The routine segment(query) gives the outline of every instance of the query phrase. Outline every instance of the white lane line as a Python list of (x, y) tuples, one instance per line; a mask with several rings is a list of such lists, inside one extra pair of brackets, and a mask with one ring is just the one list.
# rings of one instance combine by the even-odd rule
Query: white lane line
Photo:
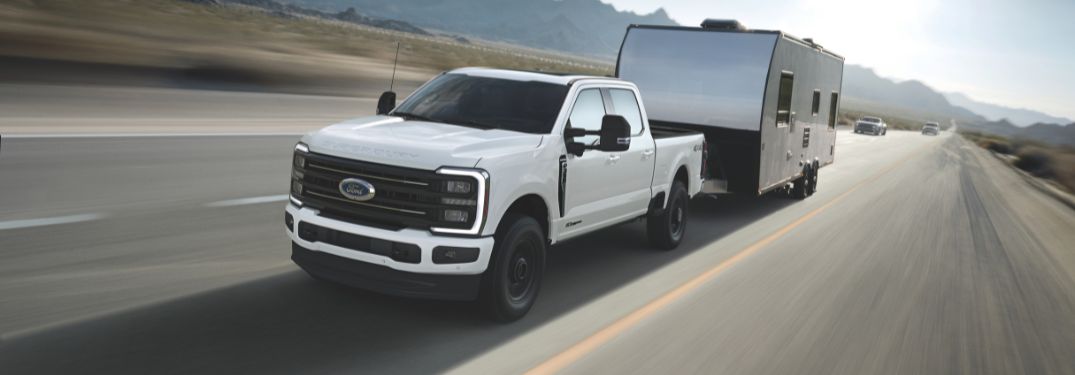
[(16, 229), (41, 226), (64, 224), (89, 221), (102, 218), (106, 215), (100, 214), (92, 213), (90, 214), (84, 214), (44, 218), (18, 220), (0, 221), (0, 230)]
[(305, 132), (290, 133), (282, 132), (280, 133), (83, 133), (61, 134), (5, 134), (2, 138), (17, 139), (39, 139), (62, 138), (141, 138), (164, 137), (250, 137), (273, 136), (303, 136)]
[(288, 194), (276, 195), (244, 198), (220, 201), (209, 203), (204, 206), (208, 207), (227, 207), (245, 205), (265, 203), (285, 201), (288, 200)]

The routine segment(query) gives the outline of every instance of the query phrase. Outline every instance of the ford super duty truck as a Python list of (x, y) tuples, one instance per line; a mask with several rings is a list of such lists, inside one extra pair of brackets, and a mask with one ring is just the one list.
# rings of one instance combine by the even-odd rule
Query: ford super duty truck
[(476, 300), (497, 321), (512, 321), (526, 314), (537, 298), (544, 273), (546, 249), (550, 245), (623, 222), (644, 217), (650, 244), (666, 250), (678, 246), (686, 231), (688, 200), (701, 190), (705, 142), (702, 134), (679, 129), (651, 128), (636, 85), (620, 79), (473, 68), (465, 68), (443, 73), (423, 85), (396, 107), (394, 93), (385, 92), (378, 106), (379, 115), (346, 121), (305, 135), (294, 149), (290, 196), (284, 217), (295, 263), (315, 278), (398, 296), (456, 300)]

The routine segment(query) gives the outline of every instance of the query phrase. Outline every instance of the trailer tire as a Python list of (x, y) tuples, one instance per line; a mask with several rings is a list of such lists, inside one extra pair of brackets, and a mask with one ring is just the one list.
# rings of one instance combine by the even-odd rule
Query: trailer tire
[(662, 250), (670, 250), (676, 248), (684, 236), (687, 225), (689, 197), (685, 185), (680, 181), (674, 181), (669, 192), (669, 199), (665, 209), (656, 212), (652, 211), (647, 215), (647, 235), (651, 245)]
[(808, 187), (808, 195), (811, 196), (816, 193), (818, 184), (819, 176), (819, 165), (816, 161), (811, 167), (810, 179)]
[(811, 165), (806, 165), (801, 176), (793, 181), (793, 186), (790, 192), (791, 197), (800, 200), (807, 198), (812, 194), (813, 188), (810, 186), (811, 182), (816, 182), (816, 178), (813, 174), (813, 169)]
[(510, 322), (520, 319), (530, 310), (537, 298), (544, 272), (547, 240), (538, 221), (528, 216), (512, 213), (505, 216), (495, 236), (495, 243), (489, 265), (482, 277), (481, 288), (479, 295), (479, 303), (490, 319), (499, 322)]

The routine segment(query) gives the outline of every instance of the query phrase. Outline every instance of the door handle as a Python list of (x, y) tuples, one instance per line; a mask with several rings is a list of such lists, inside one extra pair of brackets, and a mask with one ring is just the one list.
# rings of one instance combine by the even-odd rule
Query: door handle
[(650, 149), (642, 151), (642, 155), (645, 157), (651, 156), (654, 154), (654, 150)]
[(615, 162), (619, 160), (621, 156), (617, 155), (609, 155), (608, 160), (611, 162)]

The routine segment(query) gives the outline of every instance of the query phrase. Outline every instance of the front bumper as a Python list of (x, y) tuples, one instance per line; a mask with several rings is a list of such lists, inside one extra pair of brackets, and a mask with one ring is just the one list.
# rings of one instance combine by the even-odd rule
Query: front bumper
[(481, 280), (481, 274), (473, 275), (423, 274), (400, 271), (375, 264), (350, 259), (324, 252), (311, 250), (292, 242), (292, 260), (311, 275), (348, 286), (384, 294), (406, 297), (430, 299), (470, 301), (477, 298)]
[[(329, 254), (348, 260), (362, 262), (393, 270), (416, 274), (459, 275), (480, 275), (487, 268), (494, 244), (494, 238), (490, 236), (473, 238), (442, 236), (437, 236), (425, 230), (407, 228), (399, 230), (384, 229), (350, 223), (320, 216), (316, 210), (309, 208), (301, 208), (289, 203), (284, 210), (293, 217), (293, 222), (287, 233), (293, 243), (300, 247), (311, 251)], [(366, 237), (373, 239), (413, 245), (420, 249), (420, 255), (417, 263), (398, 261), (388, 256), (378, 254), (372, 249), (347, 248), (319, 241), (308, 241), (301, 238), (297, 231), (300, 224), (305, 222), (340, 232)], [(466, 248), (477, 248), (479, 252), (476, 260), (472, 262), (439, 264), (433, 262), (432, 255), (434, 248), (439, 246)]]

